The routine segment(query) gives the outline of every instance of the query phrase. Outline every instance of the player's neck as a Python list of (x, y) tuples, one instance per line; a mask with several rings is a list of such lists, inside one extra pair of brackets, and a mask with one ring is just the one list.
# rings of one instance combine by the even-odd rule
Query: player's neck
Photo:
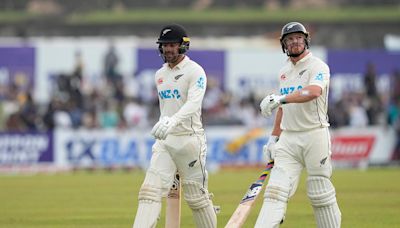
[(181, 56), (180, 54), (175, 62), (169, 62), (168, 64), (171, 69), (175, 67), (177, 65), (184, 59), (185, 55), (181, 54)]
[(295, 65), (296, 63), (306, 56), (309, 52), (309, 51), (307, 48), (302, 54), (296, 57), (290, 57), (291, 62)]

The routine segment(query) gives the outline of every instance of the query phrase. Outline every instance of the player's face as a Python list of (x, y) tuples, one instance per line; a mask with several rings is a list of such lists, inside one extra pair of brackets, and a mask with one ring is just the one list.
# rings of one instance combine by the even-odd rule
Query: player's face
[(286, 48), (290, 54), (299, 54), (304, 50), (305, 46), (305, 40), (306, 38), (304, 34), (302, 33), (292, 33), (285, 36), (284, 41)]
[(166, 44), (162, 44), (163, 54), (166, 62), (170, 63), (174, 63), (178, 61), (179, 59), (179, 48), (180, 44), (178, 43), (164, 43)]

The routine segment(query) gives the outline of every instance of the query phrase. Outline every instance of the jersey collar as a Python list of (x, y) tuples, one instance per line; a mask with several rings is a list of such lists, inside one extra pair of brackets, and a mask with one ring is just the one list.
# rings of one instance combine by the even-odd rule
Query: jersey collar
[(294, 65), (290, 59), (289, 57), (287, 60), (287, 62), (294, 66), (300, 64), (298, 63), (302, 63), (305, 62), (313, 56), (310, 50), (306, 56), (305, 56), (295, 64)]
[(181, 69), (189, 62), (190, 58), (189, 57), (185, 55), (184, 59), (176, 66), (174, 66), (178, 69)]
[(312, 53), (310, 52), (300, 60), (299, 59), (298, 63), (307, 61), (309, 59), (312, 57)]

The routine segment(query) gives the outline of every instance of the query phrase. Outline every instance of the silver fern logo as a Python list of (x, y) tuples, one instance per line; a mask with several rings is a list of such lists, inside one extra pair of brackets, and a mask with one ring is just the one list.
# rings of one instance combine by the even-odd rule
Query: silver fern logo
[(300, 77), (308, 70), (306, 69), (305, 69), (300, 72), (299, 73), (299, 77)]
[(184, 75), (185, 74), (180, 74), (174, 77), (174, 78), (176, 81)]
[(162, 34), (163, 36), (167, 33), (173, 30), (171, 29), (167, 29), (163, 30)]
[(295, 23), (288, 25), (286, 29), (286, 30), (290, 30), (292, 28), (297, 24)]

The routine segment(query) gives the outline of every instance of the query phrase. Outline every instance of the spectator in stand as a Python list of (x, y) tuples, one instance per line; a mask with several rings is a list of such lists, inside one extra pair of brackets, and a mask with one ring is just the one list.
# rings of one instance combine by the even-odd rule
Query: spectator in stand
[(57, 102), (56, 98), (53, 97), (47, 106), (47, 110), (45, 112), (43, 116), (43, 120), (44, 128), (47, 130), (52, 130), (55, 128), (54, 115), (55, 112), (57, 107)]
[(250, 96), (249, 98), (242, 99), (239, 104), (238, 107), (235, 107), (236, 110), (231, 112), (232, 114), (232, 118), (235, 119), (240, 120), (240, 123), (245, 126), (249, 129), (255, 128), (264, 127), (267, 121), (268, 120), (260, 115), (259, 114), (259, 110), (254, 107), (256, 102), (255, 101), (254, 96)]
[(354, 94), (350, 96), (351, 100), (350, 99), (349, 114), (349, 123), (351, 127), (356, 127), (358, 128), (363, 127), (367, 127), (368, 125), (368, 118), (367, 113), (365, 109), (362, 105), (362, 98), (363, 100), (362, 94)]
[(368, 62), (366, 66), (366, 72), (364, 76), (364, 81), (365, 93), (366, 97), (365, 102), (364, 102), (368, 117), (368, 121), (370, 125), (375, 125), (379, 123), (379, 118), (382, 113), (383, 108), (382, 107), (382, 103), (376, 87), (376, 78), (377, 76), (375, 66), (372, 62)]
[[(218, 82), (215, 78), (209, 77), (207, 84), (207, 88), (203, 101), (203, 109), (204, 115), (203, 117), (207, 124), (208, 123), (212, 123), (217, 121), (218, 123), (219, 114), (224, 112), (225, 110), (225, 105), (223, 105), (222, 97), (223, 93), (223, 92), (220, 87)], [(226, 116), (225, 112), (222, 116)]]
[(393, 126), (396, 131), (397, 135), (397, 140), (392, 159), (395, 160), (400, 160), (400, 72), (397, 68), (393, 73), (392, 75), (391, 82), (391, 88), (389, 105), (388, 110), (388, 124), (392, 126)]
[(87, 129), (91, 129), (98, 128), (99, 126), (97, 119), (97, 114), (95, 110), (89, 110), (85, 112), (84, 111), (82, 118), (82, 127)]
[(139, 99), (131, 98), (126, 102), (124, 106), (123, 115), (127, 125), (127, 127), (132, 128), (136, 127), (140, 128), (144, 128), (149, 126), (148, 119), (148, 113), (147, 109)]
[(21, 112), (20, 110), (21, 119), (28, 130), (29, 130), (33, 131), (38, 130), (38, 123), (39, 119), (37, 107), (34, 103), (32, 97), (32, 96), (29, 92), (26, 96), (26, 100), (24, 102), (21, 106)]
[(7, 131), (16, 132), (26, 131), (27, 130), (24, 124), (19, 111), (15, 112), (10, 115), (9, 115), (8, 119), (7, 119), (5, 124), (6, 128)]
[(116, 50), (114, 44), (110, 44), (108, 51), (105, 56), (104, 59), (104, 67), (105, 67), (104, 71), (107, 81), (112, 83), (114, 85), (117, 81), (121, 79), (121, 75), (119, 74), (117, 70), (117, 66), (119, 62), (119, 59), (116, 53)]
[(104, 101), (104, 105), (100, 110), (98, 114), (99, 120), (100, 121), (98, 121), (101, 128), (115, 128), (118, 126), (119, 122), (119, 116), (117, 112), (116, 106), (116, 102), (113, 100), (106, 100)]
[(345, 97), (349, 95), (344, 94), (340, 100), (333, 104), (333, 107), (328, 109), (328, 114), (330, 123), (332, 128), (336, 128), (345, 126), (349, 125), (349, 113), (348, 111), (349, 107), (348, 103), (348, 99), (349, 98)]
[(210, 76), (207, 85), (207, 91), (204, 98), (203, 105), (203, 109), (208, 112), (213, 112), (214, 110), (219, 108), (221, 98), (223, 93), (220, 87), (218, 80)]
[(391, 86), (390, 95), (390, 100), (393, 101), (400, 97), (400, 71), (399, 69), (395, 69), (391, 77), (391, 83), (390, 81)]
[(71, 128), (72, 126), (72, 121), (70, 116), (68, 112), (64, 109), (58, 109), (54, 112), (53, 116), (55, 128)]

